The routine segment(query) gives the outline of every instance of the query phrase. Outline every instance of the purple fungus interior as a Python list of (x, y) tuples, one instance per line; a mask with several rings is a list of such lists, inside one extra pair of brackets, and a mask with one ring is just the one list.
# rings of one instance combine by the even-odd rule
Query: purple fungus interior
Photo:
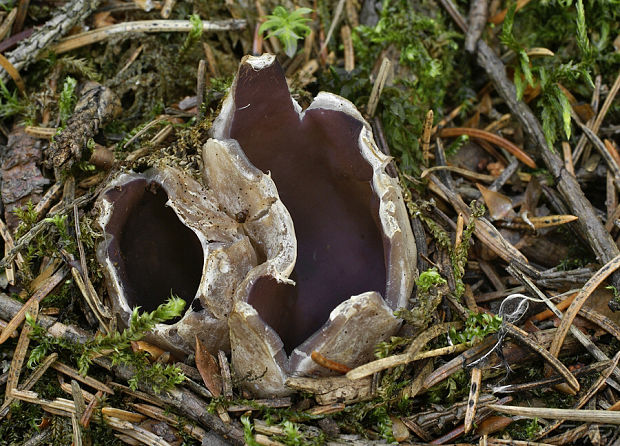
[(298, 245), (297, 263), (291, 278), (297, 286), (279, 284), (272, 278), (262, 277), (253, 285), (248, 301), (280, 336), (288, 354), (322, 326), (336, 306), (354, 295), (374, 290), (384, 295), (386, 284), (386, 271), (382, 233), (378, 216), (379, 201), (372, 188), (372, 168), (360, 153), (358, 139), (363, 123), (345, 113), (321, 108), (306, 111), (301, 121), (293, 105), (282, 69), (278, 64), (256, 71), (248, 64), (242, 64), (234, 91), (235, 111), (230, 130), (230, 137), (237, 140), (251, 162), (264, 172), (270, 172), (283, 202), (292, 216)]
[(106, 236), (111, 236), (108, 248), (108, 254), (116, 268), (130, 308), (140, 306), (142, 311), (152, 311), (169, 298), (171, 294), (182, 298), (189, 303), (194, 299), (202, 275), (203, 253), (201, 244), (195, 233), (181, 222), (173, 210), (166, 203), (169, 197), (159, 184), (142, 179), (136, 179), (108, 191), (106, 195), (114, 207), (109, 221), (105, 228)]

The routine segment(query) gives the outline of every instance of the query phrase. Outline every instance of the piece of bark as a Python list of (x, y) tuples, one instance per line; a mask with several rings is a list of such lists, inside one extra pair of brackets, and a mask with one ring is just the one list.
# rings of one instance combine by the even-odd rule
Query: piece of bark
[(2, 159), (2, 164), (0, 168), (1, 182), (1, 192), (6, 224), (12, 232), (19, 223), (19, 219), (15, 213), (15, 209), (23, 207), (30, 201), (34, 204), (39, 202), (43, 194), (43, 189), (50, 181), (43, 176), (38, 165), (41, 160), (42, 154), (40, 141), (26, 134), (23, 126), (15, 126), (9, 136), (5, 154)]
[(46, 153), (46, 162), (49, 166), (54, 168), (58, 178), (60, 169), (70, 167), (74, 161), (79, 161), (82, 157), (82, 151), (86, 147), (88, 140), (97, 134), (99, 128), (121, 113), (121, 101), (112, 90), (95, 82), (89, 81), (82, 85), (80, 92), (81, 96), (76, 105), (73, 114), (69, 119), (65, 128), (54, 139)]
[(312, 393), (315, 397), (316, 401), (321, 405), (329, 405), (335, 403), (344, 403), (348, 404), (369, 399), (372, 397), (371, 388), (371, 377), (355, 380), (351, 380), (345, 377), (312, 378), (292, 377), (286, 381), (286, 385), (293, 389)]
[[(21, 70), (34, 62), (37, 58), (47, 47), (52, 42), (63, 36), (77, 24), (86, 19), (98, 6), (101, 0), (73, 0), (60, 7), (55, 15), (28, 38), (21, 42), (16, 49), (7, 54), (6, 57), (17, 70)], [(0, 78), (5, 85), (9, 81), (9, 76), (5, 69), (0, 69)]]

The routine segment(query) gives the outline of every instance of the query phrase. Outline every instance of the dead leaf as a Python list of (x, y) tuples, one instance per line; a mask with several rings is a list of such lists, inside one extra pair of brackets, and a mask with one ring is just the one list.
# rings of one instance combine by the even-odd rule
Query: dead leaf
[(480, 423), (477, 429), (477, 433), (482, 436), (483, 435), (489, 435), (494, 433), (505, 429), (509, 425), (513, 422), (512, 418), (503, 416), (493, 416), (488, 418)]
[(585, 103), (583, 104), (577, 104), (573, 105), (573, 109), (582, 121), (585, 122), (589, 121), (591, 118), (595, 116), (595, 113), (593, 109), (590, 104)]
[(216, 358), (205, 348), (196, 335), (196, 347), (195, 358), (196, 366), (200, 374), (207, 389), (212, 393), (214, 397), (219, 397), (222, 392), (222, 380), (219, 371), (219, 367)]
[(504, 220), (511, 221), (516, 215), (512, 207), (512, 202), (510, 198), (498, 192), (495, 192), (477, 183), (476, 185), (481, 193), (489, 211), (490, 216), (492, 220)]
[(145, 341), (131, 341), (131, 347), (133, 352), (144, 352), (148, 353), (151, 357), (152, 361), (157, 361), (164, 352), (164, 350), (156, 346)]
[(112, 25), (116, 23), (116, 21), (109, 11), (95, 13), (93, 17), (93, 24), (94, 28), (100, 28)]

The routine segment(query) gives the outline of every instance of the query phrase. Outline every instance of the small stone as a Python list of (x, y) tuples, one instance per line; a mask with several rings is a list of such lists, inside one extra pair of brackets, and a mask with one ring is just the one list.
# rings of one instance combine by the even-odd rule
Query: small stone
[(406, 440), (410, 435), (409, 430), (401, 420), (397, 417), (391, 416), (392, 424), (392, 429), (394, 438), (397, 442), (401, 442)]

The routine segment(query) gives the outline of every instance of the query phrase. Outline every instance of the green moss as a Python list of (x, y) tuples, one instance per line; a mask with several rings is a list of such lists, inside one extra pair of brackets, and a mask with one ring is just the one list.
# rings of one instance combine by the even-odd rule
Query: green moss
[(393, 82), (384, 89), (381, 98), (382, 107), (379, 113), (383, 123), (384, 132), (391, 150), (403, 172), (409, 175), (419, 174), (422, 162), (418, 139), (421, 134), (426, 112), (430, 109), (434, 110), (436, 121), (442, 117), (448, 91), (457, 92), (451, 99), (459, 102), (473, 95), (467, 86), (468, 63), (460, 63), (463, 56), (458, 50), (461, 36), (448, 26), (449, 21), (435, 3), (430, 1), (412, 2), (401, 0), (387, 0), (383, 2), (380, 20), (375, 27), (362, 26), (355, 28), (352, 36), (355, 50), (357, 68), (350, 73), (333, 67), (323, 73), (320, 79), (320, 88), (335, 92), (351, 100), (359, 107), (363, 107), (368, 100), (372, 86), (370, 79), (371, 71), (383, 50), (394, 54), (398, 64)]

